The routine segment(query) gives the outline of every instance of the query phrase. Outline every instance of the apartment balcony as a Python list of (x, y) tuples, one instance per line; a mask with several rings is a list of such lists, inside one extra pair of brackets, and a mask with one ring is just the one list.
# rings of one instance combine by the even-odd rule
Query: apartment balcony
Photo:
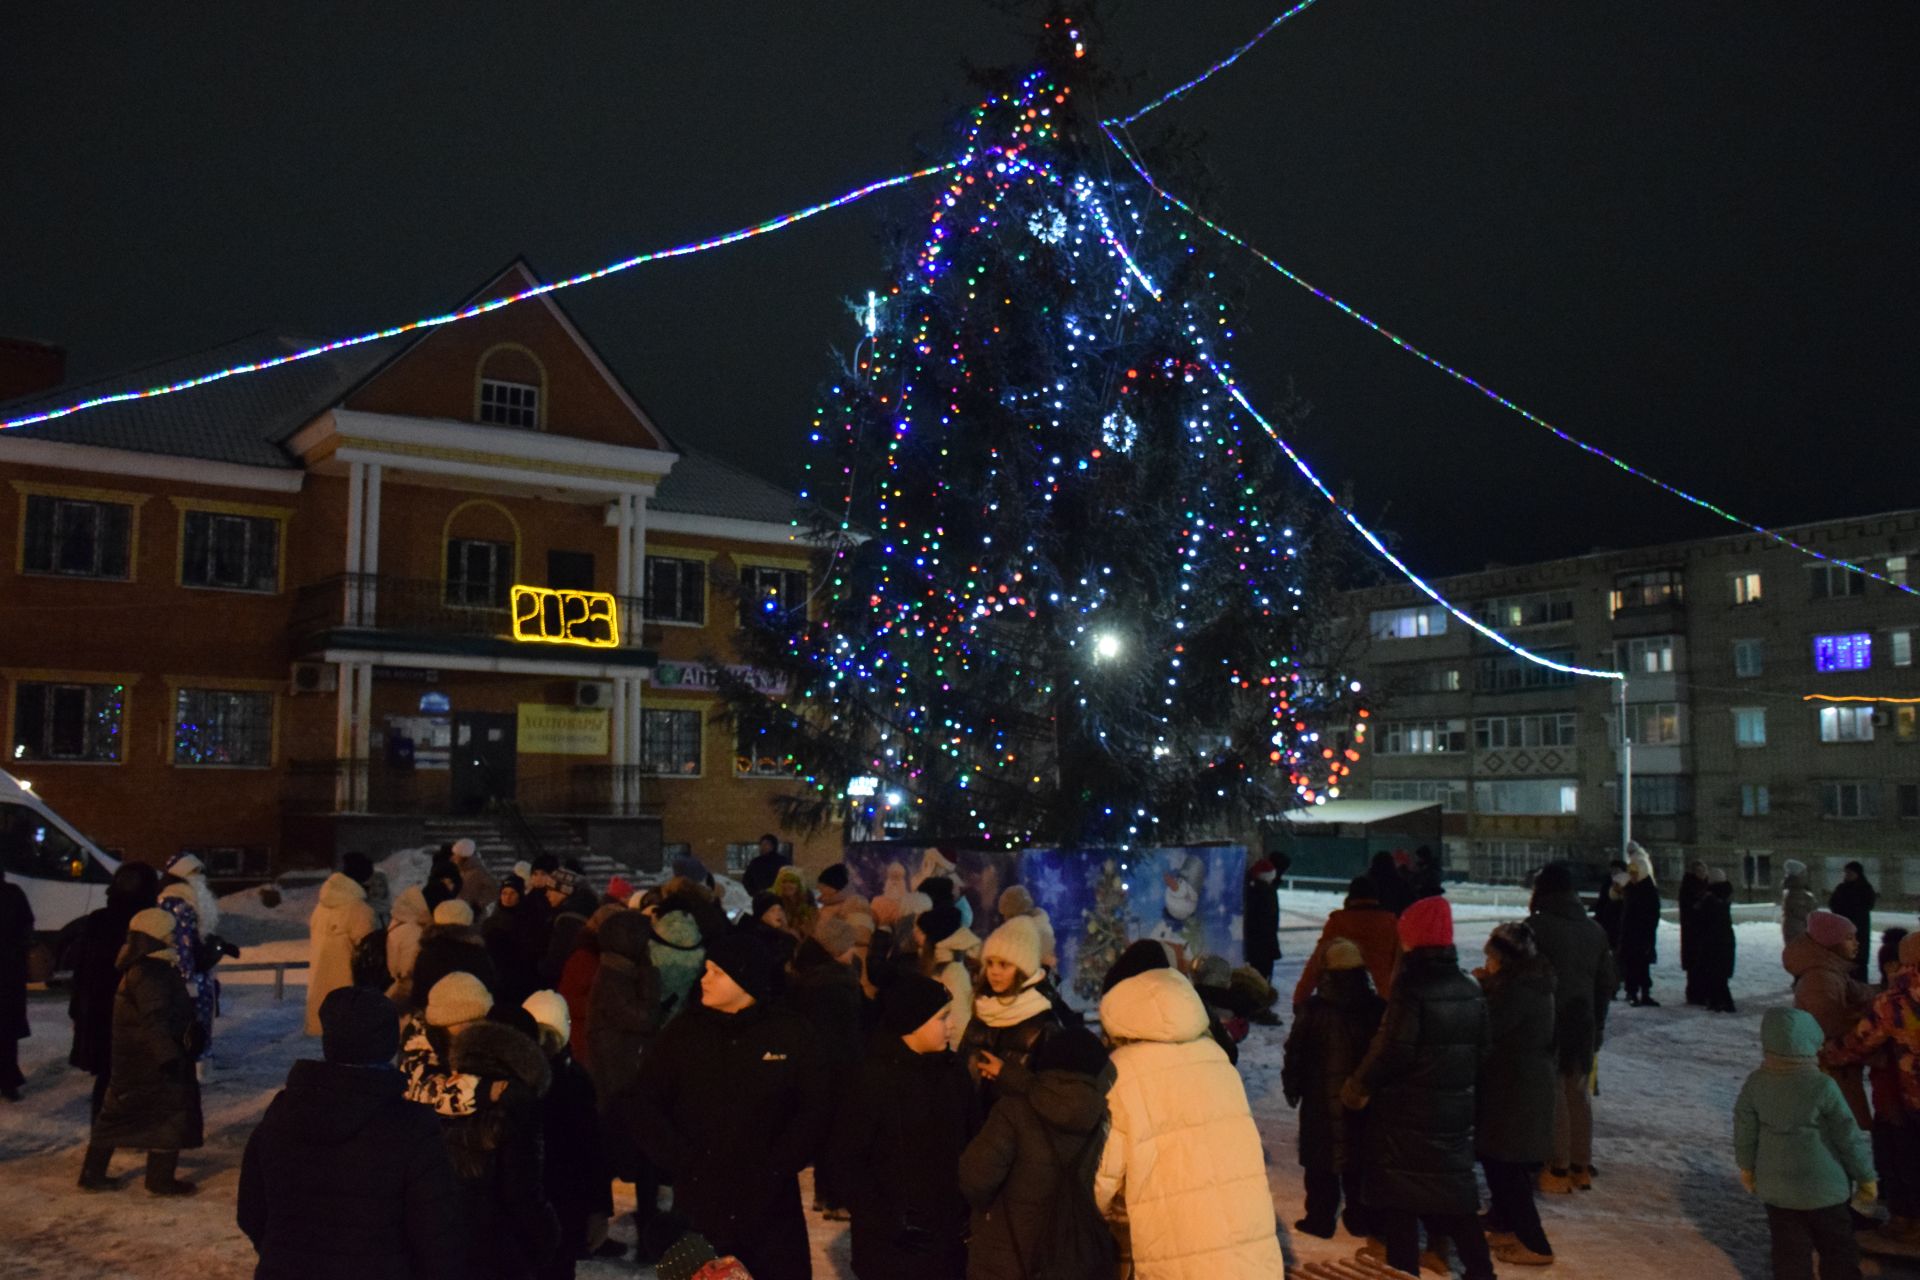
[(345, 574), (304, 586), (296, 594), (289, 632), (294, 657), (344, 662), (364, 653), (366, 660), (456, 658), (530, 661), (638, 671), (652, 666), (656, 655), (640, 643), (641, 599), (614, 596), (611, 616), (586, 617), (587, 609), (551, 599), (517, 623), (509, 606), (495, 591), (472, 584), (365, 574)]

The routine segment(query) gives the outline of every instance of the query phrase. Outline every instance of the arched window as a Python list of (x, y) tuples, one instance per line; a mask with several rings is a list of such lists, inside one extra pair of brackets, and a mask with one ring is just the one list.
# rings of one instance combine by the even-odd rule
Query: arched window
[(502, 344), (491, 349), (481, 357), (478, 368), (475, 418), (479, 423), (533, 430), (540, 430), (544, 421), (546, 381), (544, 368), (530, 350), (516, 344)]

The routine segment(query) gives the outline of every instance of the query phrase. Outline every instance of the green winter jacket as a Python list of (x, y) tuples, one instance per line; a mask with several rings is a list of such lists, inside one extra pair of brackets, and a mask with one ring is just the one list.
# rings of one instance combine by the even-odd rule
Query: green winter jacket
[(1739, 1168), (1755, 1172), (1757, 1196), (1769, 1206), (1798, 1210), (1822, 1209), (1847, 1201), (1854, 1184), (1876, 1180), (1869, 1143), (1835, 1083), (1819, 1071), (1816, 1057), (1825, 1039), (1817, 1022), (1807, 1012), (1775, 1007), (1764, 1014), (1761, 1033), (1766, 1062), (1748, 1077), (1736, 1102), (1734, 1118), (1735, 1153)]

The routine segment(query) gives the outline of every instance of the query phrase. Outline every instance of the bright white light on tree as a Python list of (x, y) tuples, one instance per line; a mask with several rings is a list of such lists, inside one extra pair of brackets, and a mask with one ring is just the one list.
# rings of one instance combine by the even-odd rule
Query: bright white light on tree
[(1127, 415), (1117, 410), (1107, 413), (1102, 425), (1102, 440), (1107, 447), (1122, 452), (1130, 452), (1137, 438), (1138, 432), (1137, 424)]
[(1032, 214), (1028, 221), (1028, 228), (1033, 235), (1044, 243), (1051, 244), (1059, 243), (1068, 233), (1068, 224), (1063, 212), (1057, 209), (1043, 209)]
[(1100, 660), (1111, 660), (1119, 656), (1122, 648), (1121, 640), (1117, 635), (1110, 633), (1103, 633), (1096, 638), (1094, 647), (1096, 658)]

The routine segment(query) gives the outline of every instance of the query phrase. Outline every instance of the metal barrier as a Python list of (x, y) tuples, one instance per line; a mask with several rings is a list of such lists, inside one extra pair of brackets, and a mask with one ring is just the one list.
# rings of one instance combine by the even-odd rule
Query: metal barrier
[(310, 966), (309, 961), (273, 961), (267, 962), (222, 963), (213, 970), (216, 976), (223, 973), (255, 972), (274, 971), (273, 991), (276, 1002), (284, 1001), (285, 974), (288, 969), (307, 970)]

